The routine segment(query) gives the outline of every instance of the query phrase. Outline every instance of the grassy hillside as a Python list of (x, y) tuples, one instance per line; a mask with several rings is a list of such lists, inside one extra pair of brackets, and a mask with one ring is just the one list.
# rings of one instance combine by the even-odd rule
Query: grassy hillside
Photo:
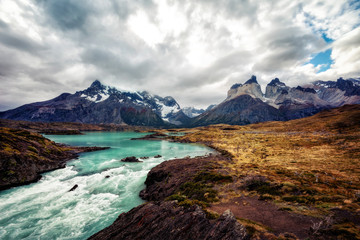
[[(197, 142), (204, 143), (226, 153), (232, 158), (232, 162), (222, 162), (222, 167), (236, 180), (230, 184), (216, 186), (220, 196), (220, 202), (213, 205), (212, 210), (222, 210), (226, 207), (230, 208), (242, 218), (244, 213), (239, 204), (252, 204), (252, 197), (273, 203), (283, 210), (298, 214), (314, 217), (322, 220), (318, 225), (314, 224), (312, 231), (321, 239), (321, 234), (327, 231), (335, 235), (344, 236), (340, 239), (360, 239), (360, 223), (360, 118), (360, 105), (351, 105), (319, 113), (311, 117), (285, 122), (271, 122), (255, 124), (244, 126), (219, 125), (179, 130), (188, 133), (184, 136), (175, 138), (180, 141)], [(265, 230), (258, 225), (255, 229)], [(347, 216), (344, 221), (341, 214)], [(251, 197), (245, 200), (246, 196)]]

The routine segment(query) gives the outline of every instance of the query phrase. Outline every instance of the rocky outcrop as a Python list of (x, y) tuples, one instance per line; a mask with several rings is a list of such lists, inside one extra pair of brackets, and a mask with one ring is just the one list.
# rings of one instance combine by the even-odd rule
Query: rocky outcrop
[(204, 212), (200, 207), (196, 205), (186, 208), (177, 205), (175, 201), (170, 202), (152, 202), (141, 205), (133, 209), (126, 213), (121, 214), (114, 223), (110, 226), (90, 237), (91, 240), (120, 239), (165, 239), (169, 240), (176, 239), (211, 239), (215, 240), (222, 239), (232, 239), (237, 240), (246, 239), (247, 235), (245, 227), (238, 223), (235, 217), (230, 211), (225, 211), (217, 220), (209, 220)]
[(78, 157), (78, 153), (92, 151), (107, 149), (106, 147), (72, 147), (58, 144), (45, 138), (39, 134), (24, 130), (5, 128), (0, 128), (0, 190), (8, 189), (12, 187), (26, 184), (37, 181), (41, 178), (41, 173), (52, 170), (65, 167), (65, 161)]
[(140, 197), (145, 200), (152, 201), (158, 201), (163, 200), (167, 197), (175, 193), (179, 188), (182, 184), (190, 180), (200, 171), (205, 169), (211, 162), (215, 162), (221, 160), (227, 160), (220, 156), (205, 156), (207, 157), (202, 157), (179, 159), (167, 161), (164, 162), (151, 169), (147, 176), (145, 183), (146, 188), (140, 192)]
[(227, 99), (226, 97), (225, 101), (228, 101), (238, 97), (239, 96), (244, 95), (248, 95), (254, 98), (258, 98), (262, 99), (263, 97), (263, 95), (260, 86), (257, 81), (256, 78), (256, 76), (252, 76), (250, 79), (243, 84), (236, 84), (232, 86), (228, 92)]
[(288, 86), (287, 86), (277, 78), (274, 78), (266, 87), (265, 98), (274, 99), (276, 99), (279, 95), (283, 93), (288, 92), (289, 88)]

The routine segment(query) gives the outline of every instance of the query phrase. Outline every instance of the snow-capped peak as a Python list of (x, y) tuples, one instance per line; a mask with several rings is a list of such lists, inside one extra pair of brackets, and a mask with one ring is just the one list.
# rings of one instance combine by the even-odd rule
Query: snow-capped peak
[(114, 87), (104, 85), (99, 81), (97, 80), (92, 83), (90, 87), (84, 90), (77, 93), (80, 97), (92, 102), (97, 103), (102, 102), (108, 99), (111, 95), (115, 95), (117, 99), (118, 103), (129, 105), (129, 104), (133, 104), (138, 107), (149, 108), (153, 111), (165, 121), (170, 121), (181, 109), (179, 105), (174, 98), (170, 96), (162, 97), (150, 93), (146, 91), (141, 92), (137, 91), (131, 92), (132, 91), (121, 90), (121, 91)]

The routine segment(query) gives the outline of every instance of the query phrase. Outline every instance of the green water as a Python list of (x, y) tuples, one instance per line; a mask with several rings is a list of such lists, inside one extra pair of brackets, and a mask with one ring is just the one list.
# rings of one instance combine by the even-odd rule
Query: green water
[[(42, 179), (36, 183), (0, 192), (0, 239), (85, 239), (102, 229), (110, 225), (120, 213), (127, 211), (144, 202), (138, 196), (139, 192), (145, 187), (143, 184), (150, 169), (166, 160), (188, 156), (197, 156), (204, 155), (212, 150), (201, 145), (173, 143), (165, 141), (154, 141), (130, 140), (130, 138), (145, 136), (141, 133), (117, 132), (90, 132), (85, 135), (63, 136), (45, 136), (54, 141), (79, 146), (108, 146), (112, 149), (95, 152), (81, 154), (79, 158), (68, 162), (66, 168), (57, 170), (44, 174)], [(126, 163), (119, 161), (126, 156), (149, 157), (141, 163)], [(71, 192), (68, 191), (77, 183), (78, 188)], [(153, 158), (160, 153), (161, 158)]]

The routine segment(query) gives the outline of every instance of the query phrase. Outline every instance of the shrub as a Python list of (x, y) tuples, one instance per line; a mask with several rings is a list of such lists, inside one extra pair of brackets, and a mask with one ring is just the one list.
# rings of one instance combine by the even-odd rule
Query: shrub
[(27, 147), (29, 151), (31, 151), (35, 153), (38, 153), (38, 151), (35, 147), (31, 146), (29, 146)]
[(179, 202), (183, 202), (182, 201), (186, 200), (186, 196), (178, 194), (174, 194), (170, 196), (165, 199), (165, 200), (169, 201), (176, 200)]
[(197, 173), (193, 180), (196, 182), (215, 182), (226, 183), (233, 182), (233, 180), (231, 176), (227, 175), (223, 175), (215, 172), (202, 171), (198, 173)]
[(188, 198), (193, 199), (200, 200), (198, 201), (212, 202), (216, 201), (217, 197), (217, 191), (213, 189), (207, 184), (205, 184), (197, 182), (186, 182), (180, 186), (180, 190), (182, 194), (186, 195)]
[(259, 175), (251, 175), (253, 176), (248, 176), (244, 179), (244, 183), (243, 186), (249, 191), (256, 191), (260, 194), (279, 195), (282, 193), (280, 191), (282, 187), (283, 186), (278, 184), (269, 182), (266, 177)]

